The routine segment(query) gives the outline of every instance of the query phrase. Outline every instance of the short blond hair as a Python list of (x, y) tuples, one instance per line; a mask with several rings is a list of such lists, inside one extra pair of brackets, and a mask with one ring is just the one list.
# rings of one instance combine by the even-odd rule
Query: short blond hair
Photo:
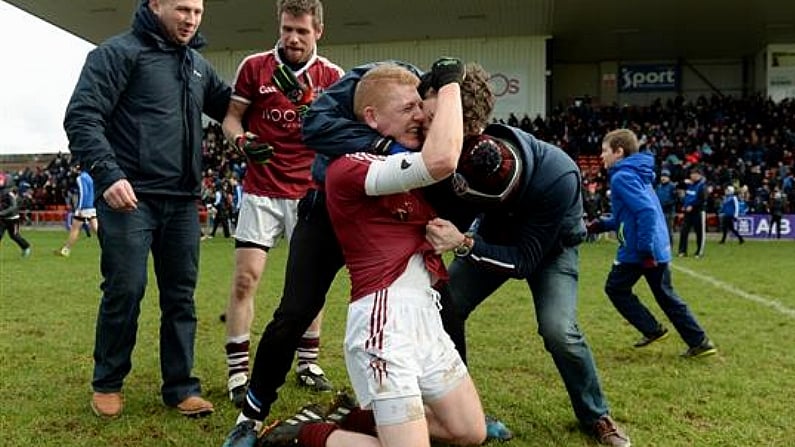
[(405, 68), (393, 63), (385, 63), (376, 66), (365, 73), (356, 85), (354, 96), (353, 107), (354, 113), (359, 120), (363, 119), (364, 109), (368, 106), (378, 106), (382, 105), (388, 96), (384, 91), (384, 87), (386, 84), (411, 86), (415, 88), (419, 85), (420, 81), (418, 77)]

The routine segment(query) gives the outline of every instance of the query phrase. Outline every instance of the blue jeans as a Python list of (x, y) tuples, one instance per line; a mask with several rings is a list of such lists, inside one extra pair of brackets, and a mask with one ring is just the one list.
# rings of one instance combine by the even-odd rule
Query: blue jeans
[[(598, 419), (610, 411), (602, 391), (592, 353), (577, 323), (578, 248), (565, 248), (559, 255), (545, 259), (526, 280), (532, 293), (539, 333), (560, 374), (570, 398), (575, 415), (583, 425), (589, 427)], [(450, 278), (449, 286), (453, 302), (460, 317), (466, 319), (475, 308), (510, 278), (504, 275), (487, 270), (461, 258), (456, 258), (449, 268)]]
[(651, 336), (660, 332), (660, 324), (632, 291), (633, 287), (642, 275), (645, 279), (656, 301), (687, 345), (691, 347), (700, 345), (706, 338), (705, 333), (689, 309), (687, 305), (676, 293), (672, 286), (670, 269), (668, 263), (660, 263), (657, 267), (649, 269), (643, 269), (640, 264), (633, 264), (628, 263), (613, 265), (606, 282), (605, 291), (611, 301), (620, 314), (639, 331), (646, 336)]
[(100, 224), (98, 234), (101, 250), (102, 295), (96, 325), (94, 356), (95, 363), (92, 385), (94, 390), (100, 392), (115, 392), (121, 390), (124, 379), (131, 369), (131, 357), (136, 341), (141, 302), (147, 283), (147, 261), (151, 250), (158, 287), (161, 314), (160, 333), (160, 359), (163, 384), (161, 390), (163, 401), (170, 406), (175, 406), (187, 397), (201, 394), (199, 379), (191, 376), (194, 358), (194, 345), (197, 321), (194, 303), (194, 293), (198, 272), (200, 230), (197, 206), (194, 200), (178, 200), (171, 198), (138, 197), (138, 209), (132, 212), (118, 212), (113, 210), (102, 200), (97, 200), (97, 211)]

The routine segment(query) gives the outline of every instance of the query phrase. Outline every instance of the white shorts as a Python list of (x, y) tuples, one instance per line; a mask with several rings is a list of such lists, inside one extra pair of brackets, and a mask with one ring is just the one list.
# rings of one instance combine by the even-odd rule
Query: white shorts
[[(422, 397), (422, 401), (433, 401), (442, 397), (457, 386), (469, 374), (448, 334), (444, 330), (439, 312), (439, 294), (429, 286), (429, 281), (420, 279), (411, 287), (411, 281), (398, 281), (388, 288), (359, 299), (349, 305), (345, 343), (345, 360), (352, 387), (362, 408), (370, 408), (373, 401), (394, 400), (398, 402), (408, 397)], [(401, 420), (401, 415), (391, 415), (390, 420)], [(402, 416), (406, 420), (413, 420), (413, 415), (407, 414)]]
[(93, 218), (96, 218), (97, 214), (95, 208), (86, 208), (82, 209), (76, 209), (72, 217), (82, 220), (89, 220)]
[(241, 206), (235, 233), (235, 239), (242, 242), (249, 242), (266, 247), (273, 247), (277, 239), (282, 236), (289, 242), (297, 221), (297, 212), (298, 200), (292, 199), (273, 198), (243, 193), (241, 201)]

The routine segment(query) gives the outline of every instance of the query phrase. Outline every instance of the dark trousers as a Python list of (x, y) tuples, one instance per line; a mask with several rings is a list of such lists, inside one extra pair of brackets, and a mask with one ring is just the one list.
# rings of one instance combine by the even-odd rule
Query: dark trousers
[(769, 228), (768, 237), (772, 236), (774, 225), (776, 228), (776, 235), (779, 240), (781, 237), (781, 229), (782, 215), (772, 214), (770, 220), (770, 224)]
[(197, 320), (195, 312), (194, 295), (198, 270), (200, 229), (197, 208), (194, 200), (180, 200), (139, 196), (138, 208), (132, 212), (118, 212), (113, 210), (102, 200), (97, 201), (98, 218), (102, 222), (98, 234), (101, 250), (102, 295), (96, 325), (94, 356), (95, 364), (92, 383), (94, 391), (113, 392), (121, 390), (124, 379), (131, 369), (131, 356), (136, 343), (140, 306), (147, 284), (147, 260), (151, 251), (159, 291), (160, 321), (160, 364), (163, 383), (161, 389), (163, 401), (168, 405), (175, 406), (187, 397), (201, 394), (199, 379), (191, 376), (194, 359), (194, 348)]
[(720, 219), (722, 234), (721, 243), (724, 243), (726, 239), (729, 232), (731, 232), (741, 243), (744, 242), (744, 239), (735, 228), (734, 224), (736, 219), (730, 215), (721, 215)]
[(673, 238), (674, 226), (675, 210), (671, 209), (664, 211), (664, 215), (668, 231), (669, 239), (669, 243), (673, 248)]
[(0, 241), (2, 239), (6, 231), (7, 231), (10, 237), (23, 251), (30, 247), (29, 242), (20, 235), (20, 222), (19, 218), (14, 218), (12, 219), (0, 219)]
[(303, 334), (325, 304), (326, 295), (337, 273), (344, 265), (342, 252), (330, 222), (323, 193), (312, 190), (299, 202), (298, 211), (299, 218), (290, 240), (284, 288), (280, 303), (261, 336), (257, 349), (249, 385), (249, 397), (259, 404), (260, 410), (255, 409), (246, 402), (242, 411), (246, 416), (261, 419), (268, 415), (272, 404), (277, 398), (277, 390), (284, 383), (293, 361), (295, 351)]
[(688, 249), (688, 238), (691, 229), (695, 230), (697, 247), (696, 252), (697, 256), (704, 256), (704, 240), (706, 220), (706, 213), (703, 211), (693, 211), (684, 213), (684, 219), (680, 234), (679, 247), (678, 253), (687, 255)]
[(213, 227), (211, 231), (210, 236), (214, 237), (217, 230), (220, 225), (222, 227), (223, 233), (225, 238), (230, 238), (230, 231), (229, 220), (227, 212), (222, 210), (219, 210), (214, 219), (213, 223)]
[(608, 276), (605, 287), (605, 291), (614, 306), (623, 317), (639, 331), (646, 336), (651, 336), (659, 332), (660, 324), (648, 309), (633, 292), (632, 288), (643, 275), (656, 301), (687, 345), (691, 347), (697, 346), (703, 342), (706, 336), (703, 330), (689, 309), (687, 305), (674, 291), (671, 281), (671, 275), (668, 263), (661, 263), (655, 268), (645, 269), (639, 264), (615, 264)]
[[(529, 287), (528, 299), (532, 299), (534, 307), (538, 333), (557, 368), (568, 393), (574, 413), (582, 424), (589, 427), (602, 416), (608, 413), (608, 406), (602, 391), (593, 355), (577, 322), (578, 281), (579, 256), (577, 247), (563, 248), (560, 254), (547, 256), (526, 280)], [(457, 313), (459, 322), (466, 319), (476, 307), (504, 284), (510, 277), (500, 272), (492, 271), (461, 258), (455, 258), (449, 268), (450, 280), (448, 285), (453, 305), (453, 311)], [(445, 327), (461, 353), (463, 326), (454, 331)], [(442, 314), (443, 322), (450, 322), (451, 318)], [(442, 300), (443, 310), (447, 300)]]

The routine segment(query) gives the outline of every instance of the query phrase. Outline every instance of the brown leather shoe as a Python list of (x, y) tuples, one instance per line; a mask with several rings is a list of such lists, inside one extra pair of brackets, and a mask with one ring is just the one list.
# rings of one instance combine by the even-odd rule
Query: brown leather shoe
[(213, 413), (214, 409), (213, 404), (199, 396), (189, 396), (176, 406), (177, 410), (183, 415), (191, 417), (202, 417)]
[(123, 408), (123, 395), (119, 392), (104, 393), (100, 392), (94, 392), (91, 401), (91, 408), (96, 415), (100, 417), (111, 418), (115, 418), (121, 415)]
[(631, 443), (629, 437), (615, 423), (609, 415), (603, 415), (593, 424), (592, 428), (594, 435), (599, 441), (601, 444), (616, 447), (630, 447)]

